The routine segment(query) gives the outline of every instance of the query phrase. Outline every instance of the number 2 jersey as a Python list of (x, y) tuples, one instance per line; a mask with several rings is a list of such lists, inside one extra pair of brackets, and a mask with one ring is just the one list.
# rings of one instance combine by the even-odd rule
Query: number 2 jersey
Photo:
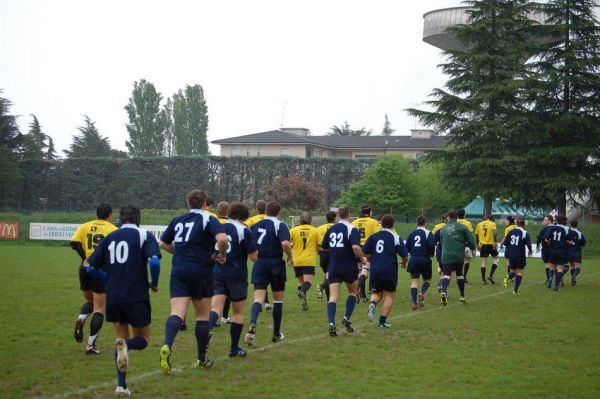
[(402, 239), (396, 233), (389, 229), (385, 228), (384, 229), (370, 236), (363, 247), (363, 252), (371, 257), (371, 267), (370, 271), (371, 275), (371, 279), (388, 280), (398, 281), (398, 263), (397, 254), (404, 258), (408, 256), (408, 252)]
[(107, 304), (122, 304), (149, 301), (149, 288), (147, 262), (152, 256), (162, 257), (155, 237), (144, 229), (132, 224), (125, 224), (104, 238), (98, 245), (88, 261), (91, 266), (102, 270), (107, 273), (106, 287), (106, 298)]
[(215, 235), (223, 232), (223, 228), (220, 222), (216, 218), (201, 210), (193, 209), (188, 213), (177, 217), (172, 220), (162, 235), (160, 240), (165, 243), (174, 245), (171, 275), (177, 273), (181, 273), (185, 274), (190, 273), (212, 276), (214, 263), (211, 257), (215, 242)]
[(80, 225), (70, 240), (72, 242), (80, 243), (85, 253), (85, 258), (89, 258), (94, 251), (94, 250), (103, 238), (117, 229), (117, 227), (107, 220), (98, 219)]

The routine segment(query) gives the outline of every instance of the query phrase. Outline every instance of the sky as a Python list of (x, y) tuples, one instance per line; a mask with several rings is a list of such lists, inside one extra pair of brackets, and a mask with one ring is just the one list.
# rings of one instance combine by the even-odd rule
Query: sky
[[(307, 127), (315, 135), (325, 134), (332, 125), (342, 125), (346, 119), (352, 127), (372, 129), (374, 134), (381, 133), (386, 113), (396, 134), (407, 135), (414, 127), (423, 127), (403, 109), (420, 106), (435, 87), (442, 87), (446, 79), (437, 66), (444, 61), (440, 50), (422, 42), (423, 14), (432, 10), (461, 5), (459, 0), (377, 1), (328, 0), (222, 1), (126, 1), (0, 0), (0, 88), (13, 105), (10, 111), (18, 116), (22, 132), (27, 132), (32, 113), (36, 115), (45, 133), (52, 137), (59, 152), (68, 148), (86, 114), (93, 120), (102, 135), (108, 137), (114, 148), (125, 150), (127, 115), (125, 109), (135, 82), (143, 78), (153, 83), (165, 99), (187, 84), (199, 84), (203, 87), (209, 114), (208, 141), (277, 129), (283, 127)], [(211, 152), (218, 155), (218, 146), (211, 145)]]

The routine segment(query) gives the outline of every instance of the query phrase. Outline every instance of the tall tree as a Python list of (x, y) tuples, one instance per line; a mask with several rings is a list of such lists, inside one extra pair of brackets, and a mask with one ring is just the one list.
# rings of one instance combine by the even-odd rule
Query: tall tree
[(173, 116), (173, 103), (171, 99), (172, 98), (168, 98), (166, 103), (164, 107), (165, 119), (165, 147), (164, 151), (166, 156), (172, 156), (176, 155), (175, 148), (176, 150), (176, 145), (174, 133)]
[(45, 159), (50, 160), (55, 160), (58, 158), (54, 144), (53, 138), (49, 137), (48, 138), (48, 142), (46, 151), (45, 155)]
[(23, 139), (17, 123), (17, 117), (10, 113), (11, 102), (6, 98), (2, 96), (3, 92), (0, 89), (0, 209), (3, 209), (6, 205), (7, 194), (13, 191), (18, 183), (21, 173), (18, 161), (18, 154), (22, 149), (22, 145)]
[(208, 144), (207, 140), (208, 120), (207, 108), (202, 87), (196, 84), (195, 86), (186, 85), (185, 91), (179, 90), (173, 97), (173, 131), (175, 142), (175, 147), (177, 155), (208, 155)]
[(129, 123), (125, 125), (129, 134), (129, 140), (125, 142), (129, 152), (132, 157), (146, 157), (159, 156), (164, 153), (165, 129), (165, 123), (166, 119), (165, 112), (160, 107), (162, 96), (156, 89), (154, 85), (142, 78), (139, 82), (134, 82), (134, 88), (128, 104), (125, 107), (129, 119)]
[(520, 194), (510, 182), (514, 175), (525, 172), (514, 169), (513, 146), (528, 136), (524, 127), (527, 119), (530, 77), (528, 67), (525, 62), (532, 53), (531, 29), (533, 22), (527, 16), (533, 6), (526, 0), (482, 0), (465, 2), (472, 7), (467, 10), (469, 23), (457, 26), (451, 30), (466, 50), (460, 51), (446, 51), (447, 62), (440, 66), (449, 77), (444, 89), (435, 89), (431, 95), (434, 99), (427, 102), (434, 111), (408, 109), (409, 113), (448, 138), (444, 147), (430, 152), (427, 159), (444, 162), (444, 179), (463, 189), (472, 196), (479, 194), (484, 198), (484, 213), (491, 211), (492, 198), (499, 196), (512, 196)]
[(93, 121), (86, 115), (84, 115), (84, 124), (78, 127), (79, 134), (73, 136), (73, 142), (70, 146), (70, 149), (64, 151), (68, 158), (95, 157), (111, 157), (112, 153), (111, 147), (108, 138), (101, 136)]
[(29, 130), (23, 139), (23, 159), (28, 160), (40, 160), (44, 158), (48, 147), (46, 142), (49, 137), (42, 132), (41, 126), (36, 116), (31, 113), (32, 121), (29, 126)]
[(396, 130), (394, 129), (392, 129), (390, 121), (389, 121), (387, 113), (385, 115), (385, 119), (383, 128), (381, 134), (383, 136), (389, 136), (393, 134)]
[(372, 130), (367, 130), (364, 127), (356, 130), (351, 128), (347, 120), (345, 120), (343, 125), (338, 126), (334, 124), (330, 129), (327, 135), (332, 136), (368, 136), (372, 134)]
[(535, 139), (535, 146), (529, 147), (526, 168), (537, 171), (519, 182), (521, 186), (535, 188), (536, 192), (545, 194), (549, 204), (557, 207), (559, 213), (566, 214), (567, 197), (599, 191), (600, 186), (600, 26), (593, 10), (598, 7), (598, 2), (591, 0), (553, 0), (541, 6), (548, 17), (547, 23), (539, 28), (540, 37), (551, 38), (534, 60), (533, 65), (538, 74), (539, 94), (535, 100), (535, 118), (529, 133)]

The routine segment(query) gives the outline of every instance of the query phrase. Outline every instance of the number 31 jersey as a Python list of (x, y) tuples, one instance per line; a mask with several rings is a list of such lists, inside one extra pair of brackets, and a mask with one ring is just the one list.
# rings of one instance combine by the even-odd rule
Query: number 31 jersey
[(109, 234), (118, 229), (111, 222), (99, 219), (101, 220), (95, 220), (82, 224), (75, 232), (70, 241), (73, 242), (77, 242), (81, 243), (85, 252), (86, 258), (89, 258), (101, 240)]

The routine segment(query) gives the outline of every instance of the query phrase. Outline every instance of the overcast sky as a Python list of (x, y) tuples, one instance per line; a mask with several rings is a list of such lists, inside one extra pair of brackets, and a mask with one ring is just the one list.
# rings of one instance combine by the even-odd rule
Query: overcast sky
[[(282, 102), (286, 102), (283, 125), (287, 127), (307, 127), (315, 134), (325, 134), (331, 126), (348, 120), (353, 128), (367, 127), (377, 134), (381, 131), (386, 112), (397, 134), (407, 134), (417, 123), (402, 110), (425, 100), (433, 88), (443, 86), (445, 78), (436, 66), (443, 61), (440, 51), (422, 41), (423, 15), (426, 11), (461, 5), (455, 0), (383, 1), (260, 1), (124, 1), (0, 0), (0, 88), (13, 104), (12, 113), (20, 115), (21, 131), (26, 132), (32, 113), (37, 116), (45, 132), (53, 138), (60, 153), (68, 147), (85, 114), (95, 121), (101, 133), (109, 138), (113, 147), (125, 150), (127, 116), (125, 109), (134, 81), (144, 78), (154, 83), (165, 99), (187, 84), (202, 84), (208, 105), (209, 121), (208, 141), (280, 128), (282, 121)], [(212, 152), (218, 154), (218, 146), (211, 146)]]

